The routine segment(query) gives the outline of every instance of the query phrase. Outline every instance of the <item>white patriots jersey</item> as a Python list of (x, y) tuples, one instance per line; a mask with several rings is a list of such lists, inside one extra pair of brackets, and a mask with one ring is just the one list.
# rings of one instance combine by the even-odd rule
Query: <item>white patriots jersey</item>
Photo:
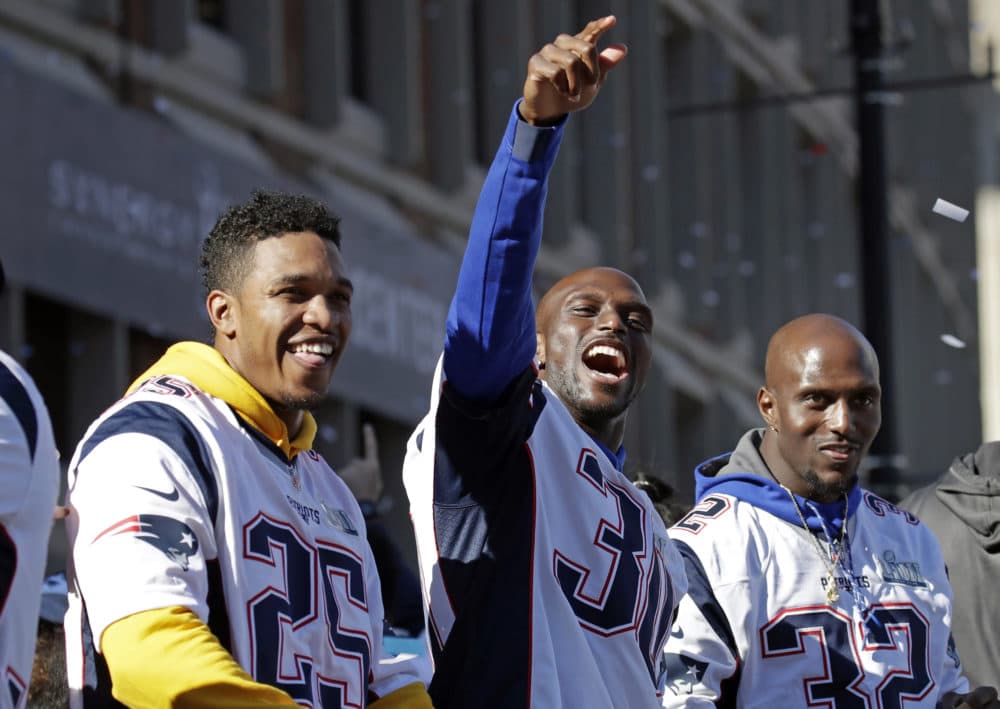
[(289, 462), (280, 449), (237, 416), (226, 403), (199, 390), (179, 376), (157, 376), (103, 414), (89, 429), (71, 461), (68, 528), (71, 542), (70, 610), (67, 616), (67, 666), (75, 706), (101, 705), (110, 699), (107, 670), (100, 653), (102, 632), (112, 623), (136, 612), (173, 606), (187, 607), (205, 622), (235, 659), (257, 681), (283, 689), (301, 704), (324, 708), (358, 707), (413, 682), (429, 680), (429, 666), (424, 659), (387, 657), (382, 652), (383, 612), (379, 581), (360, 509), (349, 490), (317, 453), (307, 450)]
[(848, 526), (849, 563), (835, 572), (840, 599), (827, 603), (827, 567), (806, 530), (730, 494), (708, 493), (691, 512), (668, 531), (685, 557), (690, 594), (683, 599), (667, 646), (668, 687), (664, 707), (811, 707), (874, 709), (933, 708), (943, 692), (968, 690), (951, 639), (952, 594), (939, 547), (931, 532), (913, 516), (865, 490)]
[(528, 369), (512, 387), (506, 402), (480, 413), (467, 408), (450, 394), (436, 396), (444, 385), (439, 364), (431, 410), (409, 441), (403, 473), (416, 534), (424, 594), (428, 607), (428, 635), (436, 670), (429, 691), (437, 709), (472, 706), (559, 708), (657, 707), (662, 686), (662, 649), (678, 600), (685, 590), (683, 564), (646, 494), (636, 489), (574, 420), (559, 399)]
[(47, 549), (58, 492), (59, 466), (50, 419), (40, 394), (27, 372), (9, 355), (0, 350), (0, 709), (25, 707), (33, 662)]

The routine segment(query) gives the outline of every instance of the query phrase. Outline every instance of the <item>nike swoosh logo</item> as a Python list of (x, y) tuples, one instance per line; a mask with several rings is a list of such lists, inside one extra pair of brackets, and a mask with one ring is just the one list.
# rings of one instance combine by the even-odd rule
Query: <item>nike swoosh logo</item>
[(135, 486), (136, 488), (141, 489), (171, 502), (179, 500), (179, 493), (176, 488), (172, 488), (170, 492), (165, 492), (158, 490), (141, 486)]

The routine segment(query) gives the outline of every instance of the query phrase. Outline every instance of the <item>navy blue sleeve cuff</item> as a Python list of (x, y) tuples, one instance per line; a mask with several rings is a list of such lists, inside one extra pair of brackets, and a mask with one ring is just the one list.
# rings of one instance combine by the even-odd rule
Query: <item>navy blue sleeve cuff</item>
[(557, 147), (568, 118), (568, 114), (561, 119), (559, 123), (553, 126), (534, 126), (521, 119), (519, 111), (520, 99), (513, 108), (508, 129), (508, 136), (513, 132), (512, 141), (512, 156), (516, 159), (526, 162), (534, 162), (544, 159), (549, 150)]

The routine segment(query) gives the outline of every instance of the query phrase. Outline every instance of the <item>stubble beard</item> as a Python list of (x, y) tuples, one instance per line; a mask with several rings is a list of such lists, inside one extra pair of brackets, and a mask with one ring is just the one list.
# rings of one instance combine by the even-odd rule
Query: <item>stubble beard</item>
[(287, 393), (283, 393), (280, 402), (281, 406), (288, 410), (301, 411), (311, 411), (319, 406), (325, 397), (323, 393), (313, 393), (309, 395), (296, 397)]
[(612, 398), (604, 403), (595, 403), (587, 398), (578, 374), (575, 370), (568, 371), (551, 369), (547, 368), (545, 379), (551, 389), (555, 392), (566, 407), (572, 412), (579, 422), (591, 428), (598, 428), (610, 421), (623, 415), (635, 397), (635, 392), (631, 393), (622, 404)]
[(810, 468), (802, 476), (806, 484), (809, 498), (820, 502), (833, 502), (848, 494), (854, 483), (853, 476), (842, 476), (836, 482), (828, 483), (821, 480), (816, 472)]

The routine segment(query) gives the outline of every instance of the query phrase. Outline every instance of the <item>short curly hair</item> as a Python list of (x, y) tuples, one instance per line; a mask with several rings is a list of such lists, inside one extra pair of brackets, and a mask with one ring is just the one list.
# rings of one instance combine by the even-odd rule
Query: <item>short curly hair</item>
[(238, 290), (252, 265), (253, 246), (257, 241), (294, 232), (313, 232), (340, 247), (339, 217), (330, 212), (322, 203), (308, 196), (258, 190), (245, 202), (232, 206), (220, 217), (203, 243), (200, 261), (203, 283), (208, 293), (216, 289), (228, 291)]

